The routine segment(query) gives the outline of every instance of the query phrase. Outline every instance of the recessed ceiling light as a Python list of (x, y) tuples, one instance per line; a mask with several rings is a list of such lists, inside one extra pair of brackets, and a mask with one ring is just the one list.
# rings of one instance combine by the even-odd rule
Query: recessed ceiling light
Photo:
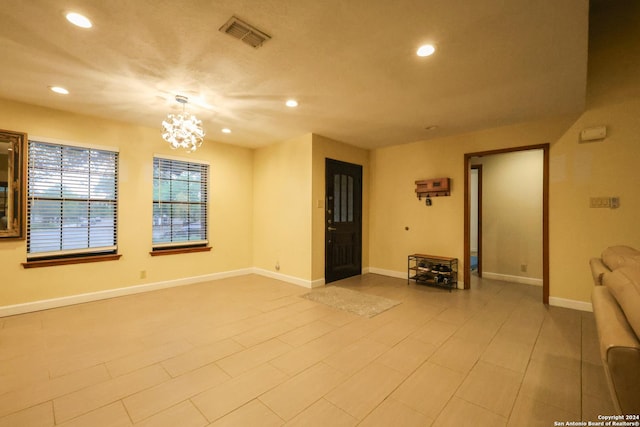
[(92, 23), (88, 18), (83, 15), (73, 12), (71, 12), (66, 14), (66, 19), (71, 23), (79, 27), (84, 28), (90, 28), (92, 27)]
[(69, 91), (66, 89), (62, 87), (56, 86), (50, 86), (50, 90), (56, 93), (65, 95), (69, 94)]
[(299, 106), (297, 101), (293, 99), (288, 99), (290, 100), (287, 100), (285, 104), (286, 104), (287, 107), (291, 107), (291, 108)]
[(433, 45), (427, 44), (426, 45), (420, 46), (418, 50), (417, 51), (417, 55), (423, 57), (429, 56), (433, 54), (435, 52), (435, 48)]
[(230, 134), (231, 132), (232, 131), (228, 128), (224, 128), (221, 130), (223, 133)]

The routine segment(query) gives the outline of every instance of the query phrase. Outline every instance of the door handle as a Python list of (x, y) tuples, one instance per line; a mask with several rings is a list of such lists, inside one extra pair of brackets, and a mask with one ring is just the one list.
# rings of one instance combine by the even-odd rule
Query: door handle
[(337, 229), (337, 228), (329, 226), (328, 228), (327, 226), (327, 230), (330, 231), (336, 231)]

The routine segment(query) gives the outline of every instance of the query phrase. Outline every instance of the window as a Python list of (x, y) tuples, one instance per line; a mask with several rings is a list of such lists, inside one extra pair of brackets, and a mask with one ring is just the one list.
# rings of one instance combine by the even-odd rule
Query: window
[(92, 255), (117, 252), (117, 186), (118, 152), (107, 150), (33, 141), (29, 141), (27, 208), (27, 259), (61, 258), (73, 255)]
[(168, 248), (206, 246), (208, 242), (207, 238), (208, 198), (208, 164), (166, 158), (154, 157), (153, 174), (153, 250)]
[(334, 174), (334, 223), (340, 223), (353, 222), (354, 220), (353, 214), (354, 190), (354, 180), (353, 176), (341, 174)]

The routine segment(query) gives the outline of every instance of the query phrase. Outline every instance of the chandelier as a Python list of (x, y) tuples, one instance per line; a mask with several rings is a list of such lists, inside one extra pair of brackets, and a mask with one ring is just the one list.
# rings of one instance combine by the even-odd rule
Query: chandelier
[(185, 106), (188, 102), (188, 97), (176, 94), (175, 100), (183, 105), (181, 114), (169, 114), (166, 119), (162, 121), (162, 138), (169, 143), (172, 149), (184, 148), (188, 152), (193, 152), (202, 145), (203, 139), (205, 134), (202, 126), (202, 122), (193, 115), (185, 111)]

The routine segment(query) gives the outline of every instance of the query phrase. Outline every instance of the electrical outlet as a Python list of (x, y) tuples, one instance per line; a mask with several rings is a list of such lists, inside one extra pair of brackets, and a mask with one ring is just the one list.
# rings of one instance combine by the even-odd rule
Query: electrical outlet
[(147, 273), (146, 270), (141, 270), (140, 273), (140, 279), (145, 279), (147, 277)]
[(528, 268), (527, 264), (521, 264), (520, 268), (521, 272), (527, 272), (527, 268)]

